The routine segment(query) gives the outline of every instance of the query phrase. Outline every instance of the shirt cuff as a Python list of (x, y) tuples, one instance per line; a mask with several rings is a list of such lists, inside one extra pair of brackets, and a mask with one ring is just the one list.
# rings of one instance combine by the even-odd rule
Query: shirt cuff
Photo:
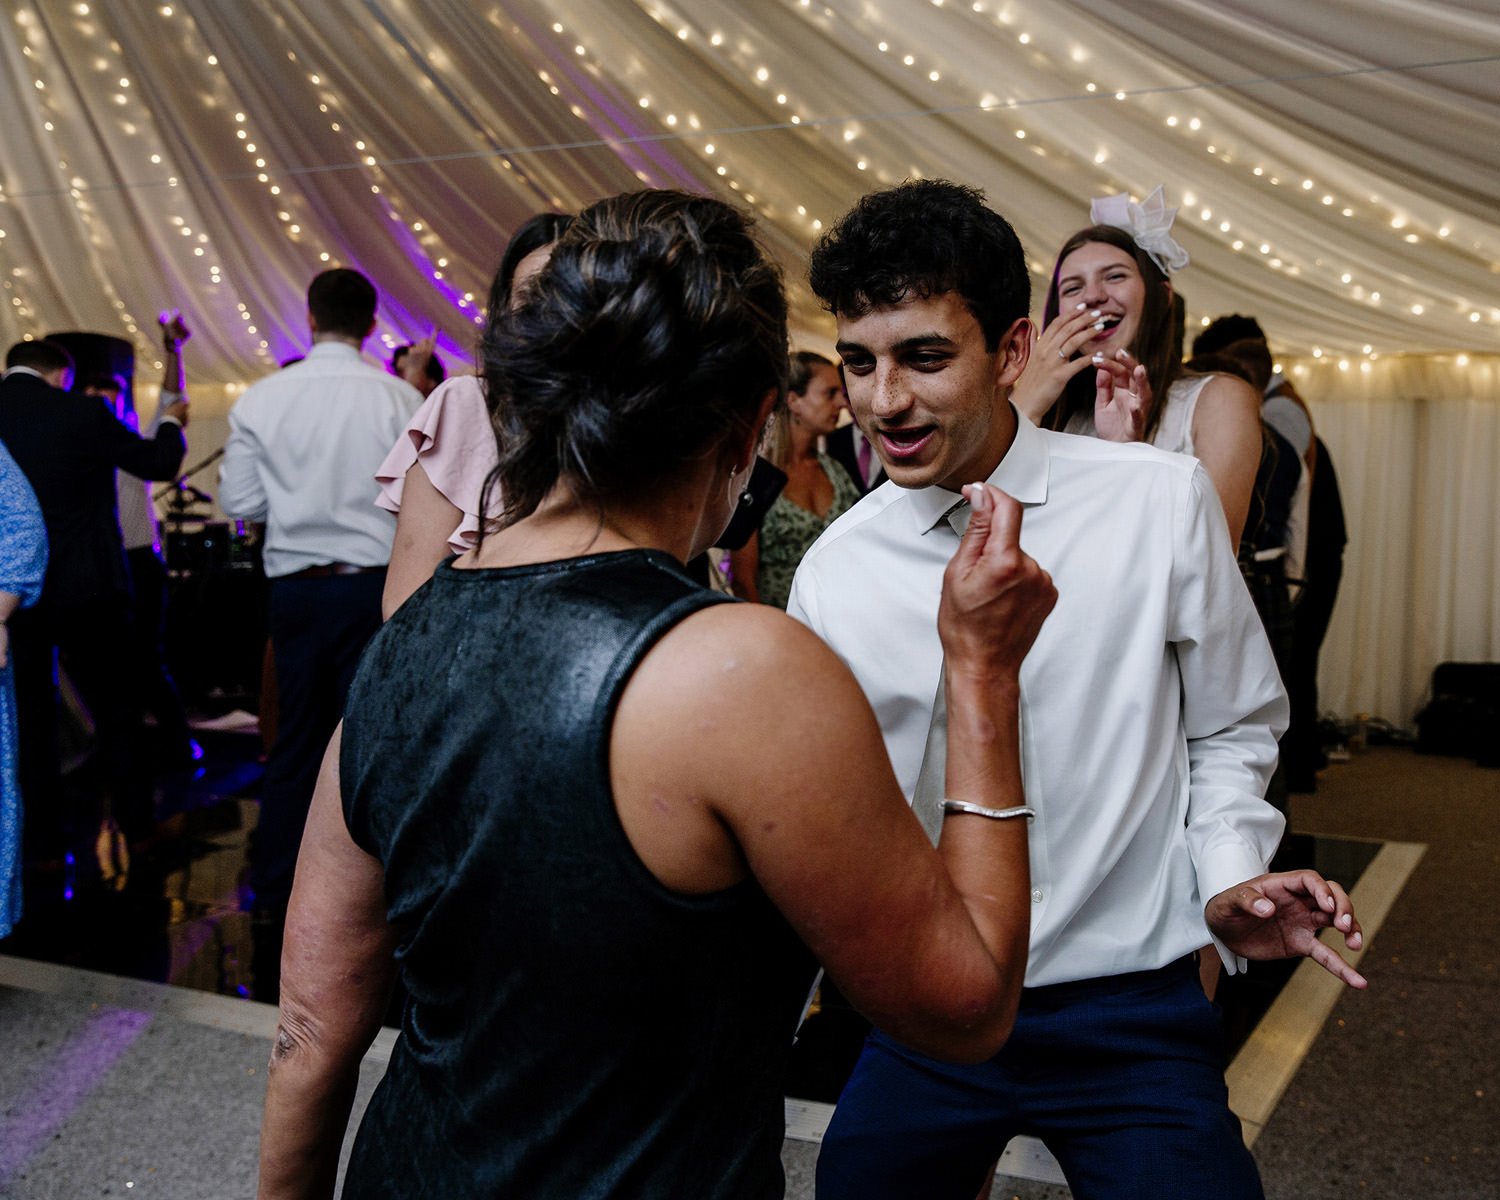
[(1248, 968), (1248, 960), (1241, 956), (1233, 953), (1215, 936), (1210, 932), (1211, 943), (1219, 955), (1227, 972), (1231, 975), (1244, 973)]
[(178, 418), (169, 414), (159, 414), (157, 418), (158, 425), (163, 423), (177, 425), (180, 429), (182, 426), (182, 421)]
[[(1205, 905), (1215, 896), (1265, 873), (1265, 865), (1245, 847), (1224, 845), (1206, 854), (1203, 862), (1195, 864), (1201, 903)], [(1230, 975), (1241, 973), (1247, 969), (1248, 960), (1232, 951), (1209, 930), (1209, 937)]]

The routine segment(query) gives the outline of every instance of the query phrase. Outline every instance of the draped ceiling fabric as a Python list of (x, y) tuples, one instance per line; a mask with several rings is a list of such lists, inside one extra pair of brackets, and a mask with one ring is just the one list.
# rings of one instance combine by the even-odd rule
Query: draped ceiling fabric
[[(802, 284), (806, 248), (863, 191), (913, 175), (978, 183), (1017, 226), (1041, 286), (1055, 246), (1086, 221), (1090, 196), (1164, 186), (1193, 265), (1179, 276), (1192, 324), (1220, 311), (1256, 312), (1280, 355), (1303, 364), (1352, 507), (1351, 575), (1375, 577), (1362, 554), (1444, 574), (1443, 588), (1465, 592), (1469, 569), (1410, 543), (1422, 524), (1355, 455), (1402, 456), (1399, 470), (1450, 486), (1449, 452), (1486, 471), (1489, 506), (1462, 538), (1486, 540), (1492, 597), (1500, 397), (1486, 355), (1500, 350), (1500, 4), (1493, 0), (1132, 0), (1107, 6), (1066, 0), (359, 0), (0, 0), (0, 95), (7, 133), (0, 146), (0, 340), (81, 328), (132, 338), (149, 384), (155, 313), (180, 304), (195, 331), (188, 358), (200, 406), (195, 450), (222, 427), (223, 403), (282, 358), (306, 349), (305, 283), (326, 264), (356, 265), (382, 290), (377, 351), (437, 328), (444, 357), (466, 359), (507, 233), (537, 209), (567, 209), (643, 184), (716, 191), (753, 209), (788, 274), (801, 341), (825, 341), (831, 327)], [(1338, 703), (1408, 720), (1434, 656), (1500, 657), (1500, 621), (1493, 606), (1445, 641), (1429, 621), (1400, 665), (1364, 661), (1409, 643), (1412, 611), (1345, 600), (1334, 625), (1348, 652), (1332, 673)], [(1453, 403), (1471, 406), (1463, 422), (1433, 421)], [(1366, 424), (1370, 405), (1391, 416)]]

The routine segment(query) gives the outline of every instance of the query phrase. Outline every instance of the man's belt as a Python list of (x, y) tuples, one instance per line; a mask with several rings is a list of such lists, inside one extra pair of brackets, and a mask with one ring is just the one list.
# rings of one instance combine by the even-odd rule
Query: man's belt
[(363, 566), (338, 562), (311, 566), (278, 578), (293, 579), (305, 579), (352, 575), (382, 571), (386, 569), (385, 565), (377, 566)]

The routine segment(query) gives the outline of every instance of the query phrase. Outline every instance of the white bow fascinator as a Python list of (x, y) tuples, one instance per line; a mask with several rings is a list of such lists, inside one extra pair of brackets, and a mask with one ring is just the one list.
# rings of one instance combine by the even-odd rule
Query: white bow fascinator
[(1166, 274), (1185, 268), (1191, 261), (1187, 252), (1169, 233), (1179, 209), (1165, 206), (1162, 187), (1158, 186), (1142, 203), (1136, 203), (1127, 192), (1095, 199), (1091, 203), (1091, 219), (1093, 223), (1119, 228), (1130, 233), (1137, 246)]

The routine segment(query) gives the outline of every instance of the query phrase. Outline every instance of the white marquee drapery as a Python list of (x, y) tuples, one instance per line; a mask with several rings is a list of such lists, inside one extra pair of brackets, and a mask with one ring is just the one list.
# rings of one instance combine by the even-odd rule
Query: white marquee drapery
[[(1500, 158), (1500, 9), (1493, 0), (1133, 0), (1105, 6), (1062, 0), (332, 0), (303, 5), (284, 0), (0, 0), (0, 95), (7, 133), (0, 150), (0, 339), (82, 327), (135, 339), (147, 382), (154, 312), (180, 303), (195, 323), (189, 363), (198, 384), (241, 385), (305, 345), (305, 281), (328, 262), (359, 266), (385, 297), (380, 336), (393, 344), (438, 327), (447, 356), (463, 358), (506, 234), (536, 209), (569, 208), (644, 183), (714, 190), (754, 209), (789, 275), (799, 327), (815, 338), (828, 329), (800, 278), (809, 243), (863, 191), (916, 173), (975, 182), (1014, 220), (1040, 277), (1062, 237), (1086, 222), (1090, 196), (1164, 186), (1194, 263), (1179, 279), (1193, 321), (1224, 310), (1256, 312), (1280, 353), (1307, 363), (1305, 385), (1343, 479), (1356, 539), (1324, 677), (1329, 704), (1407, 720), (1433, 662), (1446, 657), (1500, 658), (1495, 608), (1494, 451), (1500, 394), (1489, 354), (1500, 351)], [(194, 441), (215, 427), (209, 405)]]

